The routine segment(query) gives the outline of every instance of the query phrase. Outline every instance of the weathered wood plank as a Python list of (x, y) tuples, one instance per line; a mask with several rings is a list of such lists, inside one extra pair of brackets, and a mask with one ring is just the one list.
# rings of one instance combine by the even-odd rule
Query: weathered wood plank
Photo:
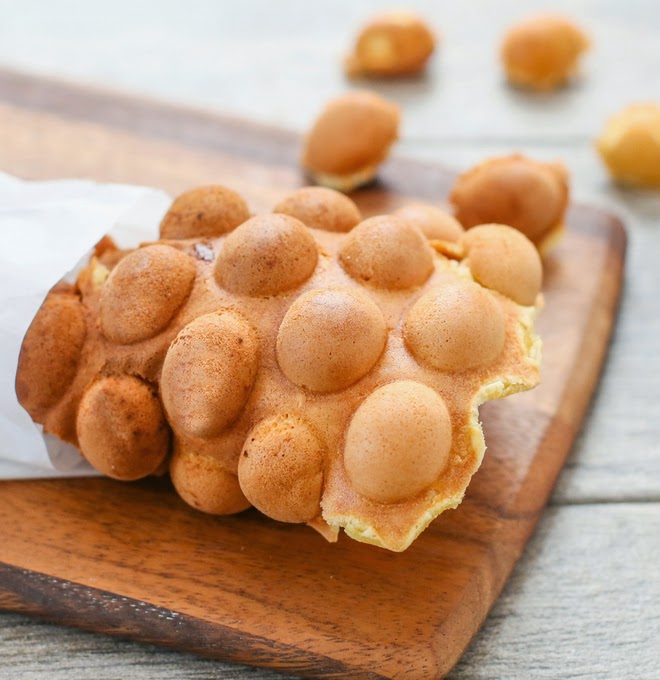
[(660, 625), (660, 503), (636, 504), (631, 503), (560, 507), (548, 509), (524, 557), (490, 616), (488, 623), (450, 677), (454, 680), (491, 680), (495, 678), (573, 679), (596, 678), (615, 678), (619, 680), (656, 680), (659, 671)]

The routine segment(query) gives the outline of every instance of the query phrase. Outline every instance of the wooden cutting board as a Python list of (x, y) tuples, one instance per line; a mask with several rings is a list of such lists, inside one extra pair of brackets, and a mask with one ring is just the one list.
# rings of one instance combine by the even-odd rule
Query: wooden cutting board
[[(442, 514), (405, 554), (395, 554), (343, 538), (333, 546), (308, 528), (275, 523), (252, 511), (226, 519), (203, 516), (183, 504), (164, 480), (124, 484), (105, 479), (0, 482), (0, 607), (83, 628), (159, 644), (216, 658), (273, 668), (310, 677), (397, 678), (442, 677), (456, 663), (496, 599), (541, 514), (581, 424), (601, 368), (614, 321), (621, 284), (625, 245), (625, 232), (617, 218), (587, 206), (571, 206), (566, 239), (546, 261), (545, 306), (538, 327), (545, 341), (543, 383), (537, 390), (482, 407), (488, 452), (459, 509)], [(294, 134), (216, 115), (0, 72), (0, 169), (26, 178), (82, 177), (159, 186), (173, 193), (198, 184), (226, 183), (245, 195), (254, 210), (268, 210), (285, 191), (305, 183), (296, 162), (300, 142)], [(353, 195), (366, 214), (385, 213), (411, 197), (443, 202), (454, 176), (443, 168), (394, 158), (383, 169), (379, 183)]]

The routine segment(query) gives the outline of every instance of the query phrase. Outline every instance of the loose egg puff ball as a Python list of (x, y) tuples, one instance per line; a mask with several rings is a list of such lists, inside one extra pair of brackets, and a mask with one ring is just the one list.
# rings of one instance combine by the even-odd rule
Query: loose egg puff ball
[(252, 506), (276, 521), (307, 524), (332, 541), (342, 527), (350, 537), (397, 551), (406, 549), (437, 514), (458, 504), (485, 451), (477, 410), (481, 402), (533, 387), (539, 380), (540, 342), (533, 329), (541, 282), (540, 258), (534, 246), (522, 233), (504, 225), (484, 225), (466, 231), (434, 206), (415, 205), (392, 215), (363, 216), (351, 199), (326, 189), (304, 188), (281, 198), (273, 213), (251, 216), (242, 198), (224, 187), (206, 187), (187, 192), (175, 200), (161, 227), (164, 239), (124, 253), (106, 243), (81, 273), (75, 286), (60, 285), (49, 295), (25, 335), (15, 386), (21, 403), (44, 429), (78, 446), (83, 456), (100, 471), (119, 480), (135, 480), (168, 469), (175, 489), (185, 503), (202, 512), (228, 516)]
[(518, 154), (486, 160), (460, 175), (453, 188), (449, 198), (454, 208), (454, 215), (466, 230), (484, 224), (494, 223), (507, 225), (517, 229), (536, 245), (540, 252), (544, 253), (551, 249), (561, 237), (565, 226), (564, 219), (568, 204), (569, 191), (567, 169), (559, 163), (542, 163)]
[(311, 176), (315, 183), (344, 192), (348, 192), (373, 180), (380, 165), (388, 155), (391, 145), (397, 140), (400, 117), (399, 107), (375, 93), (366, 91), (355, 91), (331, 100), (316, 120), (306, 138), (301, 159), (303, 167)]
[(356, 40), (352, 54), (346, 59), (345, 66), (348, 77), (365, 76), (390, 77), (416, 74), (423, 70), (435, 47), (435, 36), (428, 26), (419, 16), (408, 10), (390, 10), (374, 17), (362, 28)]
[(628, 106), (609, 120), (596, 143), (598, 151), (613, 178), (623, 184), (651, 188), (660, 188), (660, 105), (653, 103), (642, 103)]
[(566, 83), (576, 72), (579, 58), (589, 45), (589, 39), (583, 31), (567, 18), (557, 15), (539, 15), (524, 20), (511, 27), (504, 37), (501, 48), (501, 57), (509, 81), (518, 86), (540, 91), (552, 90)]

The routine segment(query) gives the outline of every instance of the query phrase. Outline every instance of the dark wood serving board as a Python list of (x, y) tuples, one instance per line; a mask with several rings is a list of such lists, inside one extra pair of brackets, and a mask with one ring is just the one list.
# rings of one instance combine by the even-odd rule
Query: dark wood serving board
[[(185, 506), (164, 481), (124, 484), (105, 479), (0, 482), (0, 607), (87, 629), (165, 645), (211, 657), (279, 669), (309, 677), (398, 678), (442, 677), (458, 660), (495, 601), (540, 516), (577, 433), (599, 376), (615, 317), (623, 270), (625, 233), (618, 219), (590, 207), (572, 206), (565, 240), (546, 262), (545, 307), (538, 326), (545, 341), (543, 383), (537, 390), (482, 407), (488, 451), (461, 507), (438, 518), (404, 554), (395, 554), (344, 538), (332, 546), (309, 528), (273, 523), (253, 511), (225, 519), (207, 517)], [(244, 194), (255, 211), (269, 209), (286, 190), (305, 183), (297, 165), (299, 139), (294, 134), (198, 111), (0, 72), (0, 169), (27, 178), (79, 177), (153, 185), (175, 193), (198, 184), (225, 183)], [(353, 195), (366, 214), (386, 212), (410, 197), (443, 202), (454, 175), (443, 168), (395, 158), (385, 165), (379, 183)]]

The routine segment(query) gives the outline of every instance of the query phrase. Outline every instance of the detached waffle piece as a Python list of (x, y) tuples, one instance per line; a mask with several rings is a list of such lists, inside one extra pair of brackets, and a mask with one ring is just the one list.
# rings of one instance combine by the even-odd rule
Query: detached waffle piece
[[(180, 197), (173, 205), (182, 239), (163, 240), (126, 252), (111, 249), (107, 241), (79, 276), (76, 286), (57, 286), (47, 297), (24, 338), (16, 380), (18, 399), (44, 430), (76, 445), (95, 468), (116, 479), (132, 480), (168, 469), (176, 490), (185, 501), (201, 511), (221, 515), (239, 512), (251, 505), (278, 521), (308, 524), (333, 541), (341, 527), (353, 538), (397, 551), (405, 550), (437, 514), (458, 505), (486, 450), (477, 412), (481, 402), (534, 387), (539, 381), (540, 341), (532, 329), (540, 298), (541, 262), (534, 246), (510, 227), (491, 225), (429, 241), (411, 219), (385, 215), (367, 218), (345, 234), (335, 230), (359, 216), (357, 208), (317, 190), (300, 190), (283, 199), (277, 209), (311, 219), (312, 228), (290, 214), (260, 214), (229, 230), (222, 214), (235, 214), (235, 195), (209, 187), (186, 194), (193, 202), (182, 212)], [(213, 214), (221, 234), (212, 234), (198, 212)], [(169, 232), (173, 213), (163, 219), (162, 231)], [(327, 197), (326, 216), (315, 202)]]
[(528, 18), (516, 24), (509, 29), (504, 37), (501, 48), (501, 58), (509, 81), (516, 86), (538, 91), (549, 91), (565, 85), (576, 73), (581, 55), (589, 48), (589, 38), (578, 26), (569, 19), (559, 15), (543, 14)]
[(397, 140), (400, 115), (399, 107), (375, 93), (367, 91), (354, 91), (330, 101), (316, 120), (306, 138), (301, 161), (304, 168), (310, 175), (315, 183), (341, 191), (348, 192), (373, 180), (381, 163), (385, 160), (393, 143)]
[(563, 235), (565, 226), (564, 219), (569, 199), (568, 170), (560, 163), (546, 163), (537, 161), (519, 154), (513, 154), (486, 160), (460, 175), (451, 192), (449, 199), (453, 206), (455, 216), (466, 229), (482, 224), (493, 223), (505, 224), (518, 229), (534, 243), (543, 255), (556, 245)]
[(349, 77), (367, 76), (376, 77), (393, 77), (417, 74), (424, 69), (435, 48), (435, 37), (425, 22), (414, 13), (408, 10), (391, 10), (379, 14), (371, 19), (362, 29), (357, 37), (353, 51), (345, 60), (345, 70)]
[(624, 185), (660, 189), (660, 104), (649, 102), (630, 105), (608, 120), (603, 131), (597, 141), (597, 149), (612, 177)]

